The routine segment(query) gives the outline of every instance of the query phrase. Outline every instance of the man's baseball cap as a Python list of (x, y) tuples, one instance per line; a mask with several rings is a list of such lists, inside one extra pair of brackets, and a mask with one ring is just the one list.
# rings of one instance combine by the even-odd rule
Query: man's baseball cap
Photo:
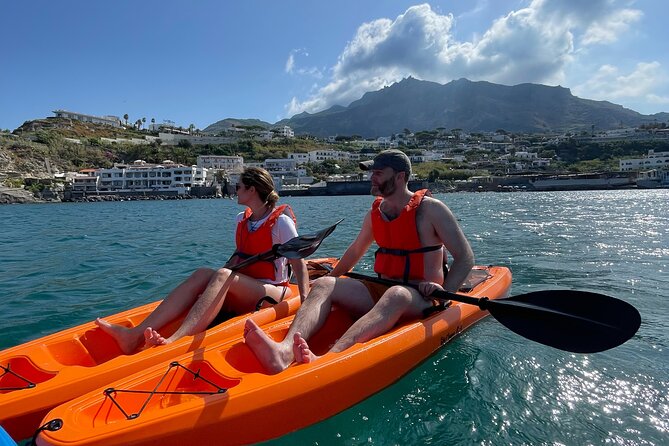
[(373, 160), (368, 160), (359, 163), (359, 168), (366, 171), (371, 170), (380, 170), (386, 167), (390, 167), (396, 172), (405, 172), (408, 179), (412, 173), (411, 166), (411, 162), (405, 153), (396, 149), (388, 149), (390, 150), (385, 150), (376, 155)]

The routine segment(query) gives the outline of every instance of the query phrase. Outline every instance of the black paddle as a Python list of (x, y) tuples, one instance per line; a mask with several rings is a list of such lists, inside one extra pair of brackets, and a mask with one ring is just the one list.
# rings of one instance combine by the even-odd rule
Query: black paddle
[(235, 265), (229, 267), (231, 271), (236, 271), (249, 265), (261, 261), (270, 261), (282, 257), (289, 259), (295, 259), (304, 258), (314, 253), (318, 248), (323, 240), (333, 232), (337, 226), (344, 219), (341, 219), (333, 225), (327, 228), (312, 234), (297, 236), (282, 244), (275, 244), (270, 250), (254, 255)]
[[(619, 299), (598, 293), (567, 290), (544, 290), (498, 299), (479, 298), (443, 291), (434, 292), (432, 297), (442, 300), (450, 300), (478, 306), (481, 310), (487, 310), (495, 319), (514, 332), (531, 340), (562, 350), (578, 353), (592, 353), (604, 351), (620, 345), (630, 339), (640, 327), (641, 319), (639, 312), (630, 304)], [(389, 285), (404, 285), (418, 288), (416, 285), (349, 272), (344, 275), (354, 278)]]

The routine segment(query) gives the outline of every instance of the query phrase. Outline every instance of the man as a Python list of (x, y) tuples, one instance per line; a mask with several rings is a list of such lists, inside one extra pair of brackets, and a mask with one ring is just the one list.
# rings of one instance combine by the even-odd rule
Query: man
[[(294, 361), (301, 363), (312, 362), (319, 358), (308, 348), (308, 339), (323, 326), (333, 304), (348, 311), (356, 321), (330, 350), (338, 353), (359, 342), (365, 342), (388, 331), (402, 318), (418, 318), (433, 304), (432, 300), (411, 287), (401, 285), (389, 287), (375, 283), (339, 277), (356, 264), (375, 240), (378, 245), (374, 269), (381, 277), (404, 282), (419, 283), (422, 292), (427, 294), (442, 287), (448, 291), (456, 291), (466, 279), (474, 263), (474, 256), (470, 246), (454, 216), (444, 203), (425, 195), (426, 190), (413, 193), (407, 187), (411, 172), (411, 162), (402, 151), (391, 149), (379, 153), (373, 160), (360, 163), (361, 169), (371, 171), (371, 193), (378, 197), (366, 215), (359, 233), (330, 274), (315, 281), (310, 293), (298, 311), (283, 341), (276, 342), (268, 336), (251, 320), (247, 320), (244, 334), (246, 343), (269, 373), (277, 373), (285, 369)], [(443, 272), (444, 248), (452, 255), (453, 261), (446, 279)]]

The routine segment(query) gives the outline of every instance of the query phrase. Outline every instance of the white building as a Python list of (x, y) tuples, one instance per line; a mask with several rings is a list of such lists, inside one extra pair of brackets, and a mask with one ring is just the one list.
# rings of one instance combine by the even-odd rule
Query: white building
[(540, 168), (549, 167), (551, 163), (551, 160), (547, 158), (537, 158), (539, 159), (532, 160), (532, 167), (536, 167)]
[(480, 143), (480, 147), (487, 150), (496, 151), (505, 151), (513, 146), (512, 145), (511, 143), (496, 142), (488, 141), (483, 141)]
[(272, 131), (276, 132), (279, 137), (292, 138), (294, 138), (294, 132), (292, 128), (288, 126), (284, 126), (275, 129)]
[(60, 118), (72, 119), (77, 120), (83, 122), (88, 122), (96, 124), (107, 125), (114, 127), (121, 128), (121, 121), (119, 117), (113, 116), (99, 116), (89, 115), (81, 113), (70, 112), (65, 110), (58, 109), (53, 111), (55, 117)]
[(71, 178), (72, 182), (72, 190), (78, 192), (93, 193), (97, 192), (99, 178), (96, 174), (96, 169), (83, 169), (77, 173)]
[(197, 158), (197, 167), (214, 170), (222, 170), (229, 173), (234, 172), (241, 172), (244, 167), (244, 162), (243, 157), (239, 156), (206, 155), (199, 155)]
[(380, 148), (388, 149), (389, 148), (395, 148), (399, 145), (397, 140), (393, 140), (391, 136), (383, 136), (378, 138), (377, 139), (377, 146)]
[[(261, 163), (246, 163), (245, 167), (260, 167), (265, 169), (272, 175), (276, 188), (280, 191), (286, 186), (305, 184), (312, 184), (314, 180), (312, 176), (307, 176), (307, 172), (305, 168), (298, 167), (297, 161), (291, 158), (275, 159), (270, 158)], [(237, 181), (235, 177), (231, 176), (231, 181)]]
[(280, 159), (274, 159), (268, 158), (262, 163), (262, 167), (266, 170), (274, 175), (282, 175), (291, 174), (297, 171), (297, 164), (296, 160), (288, 158)]
[(631, 171), (651, 169), (660, 167), (669, 166), (669, 152), (654, 152), (654, 150), (649, 150), (647, 157), (638, 159), (624, 159), (619, 161), (620, 171)]
[(335, 150), (316, 150), (308, 152), (309, 162), (318, 163), (322, 162), (326, 160), (345, 161), (355, 160), (359, 159), (359, 154), (355, 153), (348, 152)]
[(95, 175), (99, 177), (97, 188), (101, 192), (158, 192), (184, 194), (189, 193), (192, 186), (203, 186), (205, 183), (207, 170), (201, 167), (176, 164), (171, 161), (165, 161), (160, 164), (149, 164), (142, 160), (137, 160), (131, 164), (118, 164), (111, 168), (95, 169)]
[(516, 151), (514, 156), (519, 159), (528, 160), (533, 160), (538, 159), (538, 154), (535, 152), (520, 151)]
[(288, 156), (289, 159), (292, 159), (296, 161), (297, 165), (301, 165), (305, 164), (310, 161), (309, 160), (309, 154), (307, 153), (289, 153)]

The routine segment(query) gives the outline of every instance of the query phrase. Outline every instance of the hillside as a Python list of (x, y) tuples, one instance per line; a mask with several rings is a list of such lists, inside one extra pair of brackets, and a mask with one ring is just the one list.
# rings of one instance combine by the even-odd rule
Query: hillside
[(645, 115), (609, 102), (583, 99), (573, 96), (568, 88), (529, 84), (507, 86), (484, 82), (474, 82), (462, 79), (443, 84), (408, 78), (381, 90), (365, 93), (363, 97), (345, 107), (336, 106), (315, 114), (302, 113), (281, 121), (276, 125), (289, 125), (299, 134), (311, 134), (316, 136), (341, 135), (360, 135), (364, 137), (377, 137), (401, 132), (406, 128), (414, 131), (429, 130), (441, 127), (448, 129), (458, 128), (468, 132), (505, 130), (513, 132), (552, 132), (589, 130), (594, 126), (597, 131), (669, 120), (669, 113)]
[(18, 177), (51, 178), (54, 173), (77, 171), (83, 168), (110, 167), (115, 163), (130, 162), (139, 159), (152, 163), (160, 163), (168, 159), (178, 163), (189, 165), (195, 164), (198, 155), (242, 155), (247, 162), (262, 161), (267, 158), (279, 158), (286, 157), (288, 152), (302, 152), (325, 146), (323, 143), (303, 139), (279, 140), (269, 143), (241, 139), (234, 143), (200, 146), (190, 144), (176, 145), (160, 145), (158, 141), (140, 145), (125, 143), (107, 143), (100, 138), (141, 139), (152, 133), (130, 129), (126, 130), (65, 119), (50, 118), (26, 122), (11, 134), (0, 132), (0, 184), (4, 178)]

